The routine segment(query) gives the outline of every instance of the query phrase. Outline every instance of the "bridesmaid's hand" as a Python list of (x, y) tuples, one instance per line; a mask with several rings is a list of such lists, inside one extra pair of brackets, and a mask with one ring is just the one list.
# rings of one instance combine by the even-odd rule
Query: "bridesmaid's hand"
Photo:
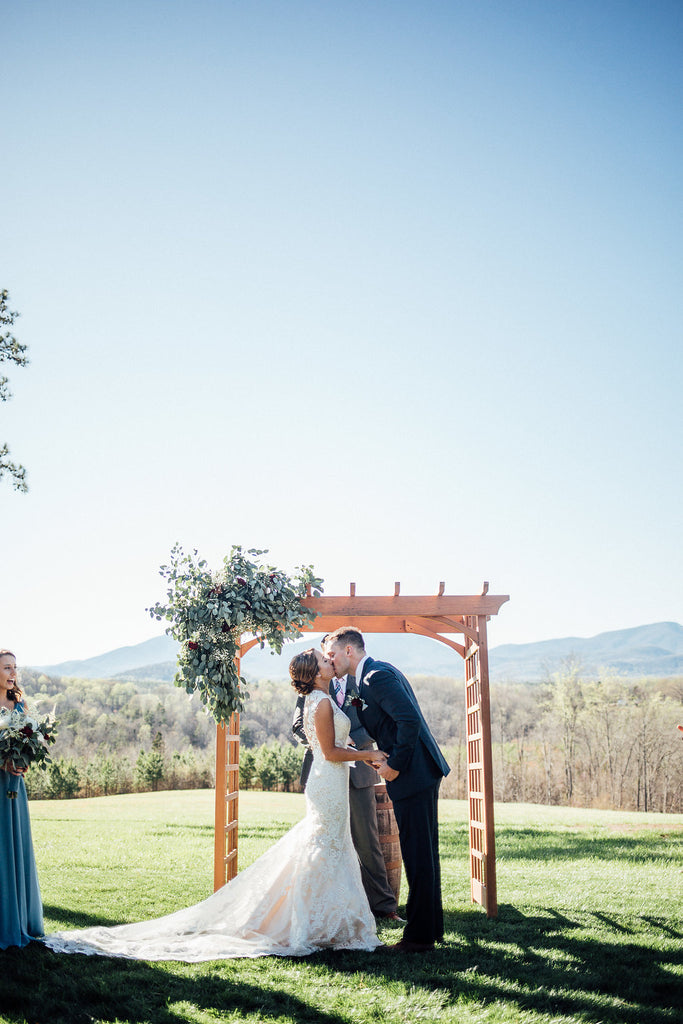
[(25, 775), (27, 768), (16, 768), (11, 760), (5, 761), (4, 770), (7, 772), (15, 776), (21, 776)]

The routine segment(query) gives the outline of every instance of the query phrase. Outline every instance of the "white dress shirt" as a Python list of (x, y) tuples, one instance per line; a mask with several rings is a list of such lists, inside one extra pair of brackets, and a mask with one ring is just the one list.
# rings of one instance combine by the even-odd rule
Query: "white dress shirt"
[(366, 653), (358, 664), (356, 668), (355, 675), (357, 685), (359, 685), (361, 680), (363, 667), (368, 657)]

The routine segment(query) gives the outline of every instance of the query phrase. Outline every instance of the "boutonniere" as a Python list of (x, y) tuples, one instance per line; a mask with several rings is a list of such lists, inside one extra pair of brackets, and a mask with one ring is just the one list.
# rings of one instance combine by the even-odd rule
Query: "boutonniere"
[(347, 691), (343, 706), (344, 708), (349, 707), (353, 707), (357, 710), (365, 710), (367, 706), (366, 702), (361, 698), (357, 690)]

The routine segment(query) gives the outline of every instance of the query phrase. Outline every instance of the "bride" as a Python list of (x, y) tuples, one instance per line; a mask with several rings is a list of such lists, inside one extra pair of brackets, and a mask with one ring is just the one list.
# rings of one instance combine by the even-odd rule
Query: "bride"
[(313, 753), (313, 764), (306, 788), (306, 816), (266, 853), (208, 899), (192, 907), (147, 922), (56, 933), (46, 937), (44, 943), (55, 952), (101, 954), (147, 960), (178, 960), (191, 962), (241, 957), (280, 956), (303, 956), (326, 948), (372, 950), (379, 945), (373, 916), (362, 885), (358, 858), (351, 841), (348, 801), (348, 763), (358, 760), (377, 762), (383, 759), (380, 752), (347, 748), (350, 721), (327, 694), (334, 671), (331, 663), (319, 652), (312, 649), (293, 657), (289, 667), (293, 687), (306, 696), (303, 725)]

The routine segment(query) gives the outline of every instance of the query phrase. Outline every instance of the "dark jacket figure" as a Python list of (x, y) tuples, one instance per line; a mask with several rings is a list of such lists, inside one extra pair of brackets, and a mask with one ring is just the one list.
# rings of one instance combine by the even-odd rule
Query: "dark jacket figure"
[(451, 771), (425, 721), (411, 686), (405, 676), (392, 665), (368, 657), (359, 665), (361, 672), (358, 688), (363, 707), (359, 710), (359, 721), (388, 757), (386, 766), (399, 774), (394, 780), (387, 779), (387, 791), (393, 803), (409, 892), (406, 910), (407, 924), (398, 947), (401, 951), (424, 950), (443, 940), (444, 928), (442, 904), (438, 833), (438, 793), (441, 779)]

